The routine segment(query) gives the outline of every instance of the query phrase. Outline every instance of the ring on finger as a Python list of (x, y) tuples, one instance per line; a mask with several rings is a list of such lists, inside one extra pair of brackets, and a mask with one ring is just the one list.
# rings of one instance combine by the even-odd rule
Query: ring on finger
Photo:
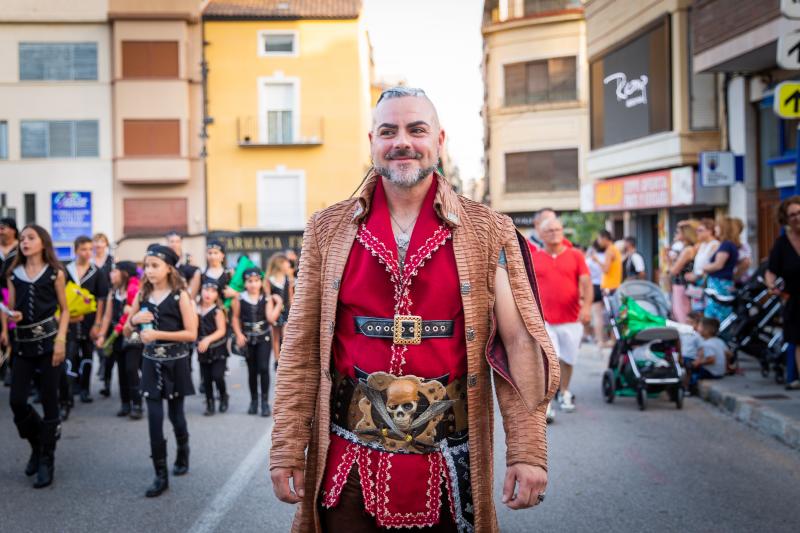
[(543, 502), (545, 498), (545, 492), (541, 492), (537, 497), (536, 504), (537, 505)]

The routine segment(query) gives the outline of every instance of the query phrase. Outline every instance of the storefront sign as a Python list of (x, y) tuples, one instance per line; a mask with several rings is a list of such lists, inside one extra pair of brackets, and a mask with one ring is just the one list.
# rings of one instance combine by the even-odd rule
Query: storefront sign
[(780, 8), (781, 12), (785, 17), (795, 19), (800, 19), (800, 1), (796, 0), (780, 0)]
[(91, 237), (92, 231), (91, 192), (52, 192), (51, 197), (51, 229), (53, 242), (71, 242), (81, 235)]
[(291, 249), (298, 253), (302, 247), (303, 233), (299, 231), (262, 231), (224, 232), (211, 231), (207, 236), (208, 240), (219, 240), (226, 249), (226, 259), (229, 265), (235, 265), (240, 255), (246, 255), (263, 269), (273, 254)]
[(670, 93), (671, 77), (670, 30), (669, 18), (665, 17), (638, 36), (599, 58), (592, 61), (590, 66), (592, 150), (628, 141), (671, 129), (671, 97)]
[(778, 40), (777, 51), (777, 62), (780, 67), (789, 70), (796, 70), (800, 69), (800, 32), (794, 31), (780, 36)]
[(701, 152), (700, 157), (700, 172), (701, 184), (703, 187), (716, 186), (731, 186), (742, 177), (743, 171), (743, 158), (730, 152)]
[(665, 207), (670, 205), (670, 171), (666, 170), (627, 177), (599, 181), (595, 183), (595, 211), (615, 211)]

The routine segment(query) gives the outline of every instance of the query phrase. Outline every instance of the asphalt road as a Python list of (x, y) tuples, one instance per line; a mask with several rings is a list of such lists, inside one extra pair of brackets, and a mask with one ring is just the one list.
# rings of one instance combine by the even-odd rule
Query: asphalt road
[[(633, 399), (619, 399), (612, 405), (605, 404), (599, 392), (603, 357), (589, 348), (579, 363), (573, 388), (578, 408), (574, 414), (560, 413), (550, 429), (550, 482), (545, 503), (534, 509), (513, 512), (500, 505), (499, 516), (502, 531), (594, 531), (681, 531), (702, 532), (797, 531), (797, 503), (800, 499), (800, 454), (733, 421), (695, 398), (690, 398), (681, 412), (665, 400), (650, 402), (647, 412), (639, 412)], [(29, 447), (18, 438), (7, 403), (8, 389), (0, 390), (0, 532), (86, 532), (93, 531), (136, 532), (287, 532), (294, 509), (275, 500), (266, 472), (271, 420), (247, 415), (246, 369), (237, 356), (230, 360), (231, 409), (227, 414), (204, 418), (201, 396), (190, 397), (186, 403), (192, 447), (190, 474), (180, 478), (170, 477), (170, 490), (155, 500), (142, 496), (152, 478), (146, 422), (113, 417), (119, 403), (116, 391), (110, 400), (99, 396), (95, 382), (94, 404), (78, 406), (64, 426), (56, 457), (56, 480), (52, 487), (36, 491), (23, 473)], [(503, 430), (497, 421), (496, 493), (500, 493), (503, 472)], [(174, 442), (168, 422), (164, 429), (170, 433), (169, 463), (174, 459)]]

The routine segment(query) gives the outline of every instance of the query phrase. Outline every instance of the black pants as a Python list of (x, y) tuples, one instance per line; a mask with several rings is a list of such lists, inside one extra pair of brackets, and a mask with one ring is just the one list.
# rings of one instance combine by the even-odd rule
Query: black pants
[(246, 344), (246, 358), (248, 369), (248, 382), (252, 402), (258, 400), (258, 382), (260, 379), (261, 389), (261, 394), (266, 397), (269, 393), (269, 386), (270, 382), (269, 371), (269, 367), (271, 343), (261, 341), (254, 344)]
[[(148, 427), (151, 445), (161, 443), (164, 439), (163, 427), (164, 415), (164, 401), (160, 399), (155, 399), (147, 398)], [(167, 400), (168, 410), (168, 417), (173, 426), (176, 437), (188, 436), (188, 428), (184, 410), (184, 398), (183, 396)]]
[(25, 357), (19, 356), (15, 357), (12, 369), (12, 379), (10, 391), (10, 405), (17, 422), (27, 416), (32, 407), (28, 403), (28, 399), (32, 382), (35, 374), (39, 372), (40, 396), (45, 420), (59, 420), (58, 390), (60, 367), (52, 367), (52, 353), (44, 355), (35, 357)]
[(226, 361), (224, 357), (211, 362), (200, 362), (200, 371), (207, 401), (213, 401), (214, 397), (213, 390), (213, 386), (215, 383), (221, 399), (227, 394), (225, 380), (224, 378), (226, 366)]
[(122, 384), (122, 361), (124, 361), (124, 368), (125, 380), (128, 390), (127, 398), (135, 404), (141, 405), (140, 374), (143, 346), (139, 344), (125, 345), (122, 349), (122, 357), (118, 361), (118, 366), (120, 374), (120, 383)]
[(61, 401), (65, 401), (69, 385), (68, 378), (77, 374), (79, 386), (81, 391), (90, 391), (94, 346), (92, 340), (88, 338), (79, 338), (69, 334), (67, 346), (67, 358), (66, 365), (67, 375), (62, 378), (61, 389)]

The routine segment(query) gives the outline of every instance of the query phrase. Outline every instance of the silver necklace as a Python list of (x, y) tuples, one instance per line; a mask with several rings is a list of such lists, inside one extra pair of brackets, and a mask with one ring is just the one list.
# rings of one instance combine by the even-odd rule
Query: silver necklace
[(395, 236), (396, 243), (399, 251), (404, 255), (407, 250), (410, 243), (410, 235), (409, 231), (413, 226), (417, 219), (418, 215), (414, 217), (410, 224), (405, 228), (401, 225), (390, 211), (390, 216), (399, 229), (400, 230), (399, 234)]

